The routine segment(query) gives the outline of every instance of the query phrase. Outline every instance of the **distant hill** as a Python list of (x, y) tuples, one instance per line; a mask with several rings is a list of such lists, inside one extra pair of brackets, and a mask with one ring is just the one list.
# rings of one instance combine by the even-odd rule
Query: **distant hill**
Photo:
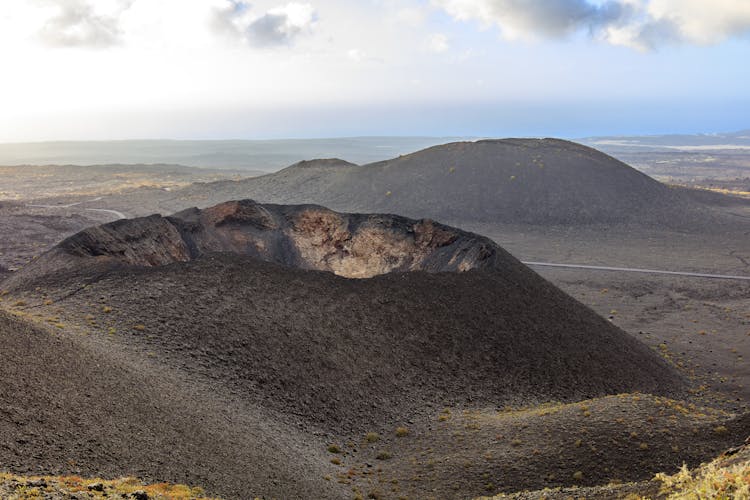
[(0, 143), (0, 165), (85, 165), (108, 164), (177, 164), (193, 167), (274, 171), (301, 160), (336, 155), (358, 163), (366, 163), (386, 159), (397, 155), (459, 138), (411, 137), (355, 137), (351, 138), (265, 140), (136, 140), (114, 141), (68, 141), (25, 143)]
[(544, 224), (635, 223), (675, 226), (696, 224), (704, 219), (705, 206), (694, 197), (662, 184), (604, 153), (582, 145), (555, 139), (507, 139), (454, 143), (433, 147), (394, 159), (361, 166), (335, 159), (300, 162), (277, 173), (240, 181), (192, 185), (176, 195), (182, 200), (200, 199), (203, 206), (229, 199), (250, 198), (263, 202), (282, 203), (317, 203), (336, 210), (395, 213), (411, 217), (429, 217), (444, 221), (459, 222), (467, 221)]

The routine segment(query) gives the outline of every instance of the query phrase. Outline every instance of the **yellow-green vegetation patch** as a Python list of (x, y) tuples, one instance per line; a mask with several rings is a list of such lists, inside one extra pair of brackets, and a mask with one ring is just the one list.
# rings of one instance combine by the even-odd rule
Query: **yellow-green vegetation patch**
[(19, 476), (7, 473), (0, 473), (0, 497), (4, 499), (15, 500), (38, 499), (52, 497), (67, 497), (77, 493), (88, 493), (90, 499), (116, 498), (162, 500), (219, 500), (215, 497), (207, 497), (202, 488), (176, 484), (160, 483), (147, 485), (135, 478), (129, 477), (112, 480), (94, 479), (85, 479), (78, 476)]
[(655, 478), (662, 483), (660, 494), (670, 500), (707, 499), (750, 499), (750, 459), (726, 466), (721, 463), (721, 458), (703, 467), (691, 471), (684, 465), (678, 473), (673, 475), (657, 474)]
[(750, 498), (750, 447), (746, 446), (739, 450), (733, 450), (732, 454), (724, 455), (693, 470), (684, 465), (676, 474), (670, 475), (662, 473), (656, 474), (654, 480), (637, 483), (612, 484), (586, 488), (571, 487), (567, 488), (548, 488), (534, 492), (527, 492), (504, 494), (491, 497), (480, 497), (475, 500), (547, 498), (551, 500), (573, 498), (623, 498), (629, 500), (650, 500), (656, 498), (671, 500), (744, 500)]

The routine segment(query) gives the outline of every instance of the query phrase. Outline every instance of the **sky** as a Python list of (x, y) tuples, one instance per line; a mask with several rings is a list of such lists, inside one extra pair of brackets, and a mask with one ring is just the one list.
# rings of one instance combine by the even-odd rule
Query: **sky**
[(0, 142), (55, 140), (149, 139), (247, 139), (367, 136), (556, 136), (569, 138), (598, 135), (723, 132), (750, 128), (750, 0), (285, 0), (2, 0), (0, 16)]

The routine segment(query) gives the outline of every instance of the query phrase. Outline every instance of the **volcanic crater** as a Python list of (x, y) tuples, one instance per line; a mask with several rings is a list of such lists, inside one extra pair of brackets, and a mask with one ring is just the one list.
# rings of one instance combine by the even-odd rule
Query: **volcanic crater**
[[(259, 380), (275, 382), (259, 384), (262, 391), (279, 390), (284, 403), (323, 421), (350, 419), (347, 425), (356, 427), (366, 413), (397, 415), (387, 404), (374, 411), (362, 398), (362, 383), (389, 404), (418, 387), (434, 386), (433, 400), (483, 400), (488, 404), (554, 398), (562, 400), (636, 390), (669, 395), (683, 386), (679, 376), (648, 348), (550, 284), (488, 238), (426, 220), (413, 220), (394, 215), (338, 213), (319, 206), (262, 205), (250, 200), (226, 202), (206, 209), (189, 209), (168, 217), (156, 215), (90, 228), (72, 236), (3, 283), (12, 292), (43, 292), (49, 302), (79, 311), (102, 299), (115, 310), (107, 316), (117, 330), (136, 317), (151, 334), (146, 340), (170, 352), (189, 345), (231, 374), (227, 379), (257, 388)], [(343, 391), (348, 403), (332, 412), (327, 398), (340, 398)]]
[(392, 272), (422, 271), (433, 272), (460, 272), (497, 266), (498, 248), (491, 240), (428, 220), (416, 221), (393, 215), (367, 215), (338, 213), (319, 206), (296, 206), (262, 205), (250, 200), (226, 202), (203, 210), (192, 208), (169, 217), (153, 216), (119, 221), (85, 230), (65, 240), (54, 250), (42, 258), (47, 273), (58, 263), (68, 265), (73, 260), (93, 258), (97, 261), (149, 267), (189, 261), (210, 253), (228, 253), (247, 256), (292, 267), (330, 272), (348, 278), (367, 278)]

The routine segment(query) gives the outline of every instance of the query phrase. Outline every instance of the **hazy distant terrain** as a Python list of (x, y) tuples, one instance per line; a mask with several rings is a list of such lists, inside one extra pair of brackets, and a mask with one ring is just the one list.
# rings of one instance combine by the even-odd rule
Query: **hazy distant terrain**
[(612, 136), (583, 138), (580, 142), (596, 148), (613, 156), (662, 182), (734, 193), (741, 196), (750, 197), (750, 130), (731, 133), (681, 135), (639, 136)]
[[(274, 172), (300, 161), (336, 157), (352, 163), (362, 165), (390, 159), (436, 145), (473, 138), (449, 137), (355, 137), (351, 138), (265, 140), (150, 140), (45, 142), (0, 144), (0, 166), (31, 165), (64, 165), (79, 166), (116, 164), (145, 166), (166, 164), (209, 169)], [(647, 136), (607, 136), (582, 138), (576, 141), (611, 155), (661, 181), (703, 187), (715, 187), (737, 191), (749, 191), (750, 181), (750, 130), (733, 133)]]
[(110, 196), (117, 195), (132, 197), (135, 191), (146, 198), (157, 198), (177, 189), (185, 187), (197, 182), (209, 182), (223, 180), (238, 180), (263, 173), (250, 170), (227, 170), (191, 168), (177, 165), (122, 165), (114, 164), (85, 166), (69, 165), (34, 166), (30, 165), (0, 166), (0, 231), (5, 235), (14, 235), (0, 240), (0, 268), (15, 268), (48, 248), (63, 237), (93, 225), (130, 215), (132, 207), (125, 211), (114, 210), (107, 204)]
[(48, 198), (56, 196), (91, 196), (125, 192), (140, 188), (147, 188), (169, 190), (187, 186), (196, 182), (208, 182), (231, 179), (235, 180), (263, 174), (263, 172), (243, 169), (203, 169), (176, 165), (154, 164), (145, 164), (71, 165), (33, 165), (23, 164), (12, 166), (0, 166), (0, 175), (2, 179), (0, 186), (0, 200)]
[(357, 137), (353, 138), (319, 139), (251, 140), (192, 141), (152, 140), (11, 143), (0, 144), (0, 165), (79, 165), (112, 164), (176, 164), (194, 167), (274, 171), (299, 161), (317, 158), (339, 157), (355, 163), (367, 163), (387, 159), (431, 146), (460, 139), (456, 137)]
[(738, 150), (750, 150), (750, 130), (727, 133), (701, 134), (650, 135), (646, 136), (611, 136), (589, 137), (580, 139), (577, 141), (609, 153), (657, 151), (663, 152), (674, 151), (715, 151)]

